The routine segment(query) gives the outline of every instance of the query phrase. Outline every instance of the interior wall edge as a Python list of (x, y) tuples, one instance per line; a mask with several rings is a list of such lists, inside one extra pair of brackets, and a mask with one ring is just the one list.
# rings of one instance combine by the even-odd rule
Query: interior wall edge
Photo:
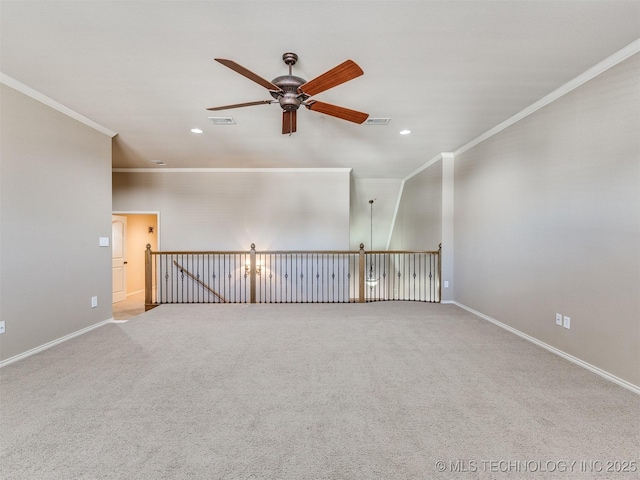
[(637, 53), (640, 53), (640, 39), (638, 39), (628, 45), (558, 88), (531, 105), (454, 151), (453, 155), (458, 156), (482, 142), (521, 120), (534, 113), (538, 110), (550, 104), (601, 74)]
[(404, 190), (405, 180), (403, 179), (400, 186), (393, 215), (389, 232), (389, 234), (385, 250), (389, 251), (391, 241), (393, 236), (393, 233), (399, 208), (401, 203), (403, 191)]
[(523, 332), (456, 301), (448, 301), (440, 303), (453, 304), (509, 332), (542, 348), (598, 375), (603, 378), (616, 384), (640, 396), (640, 386), (634, 384), (618, 377), (585, 361), (535, 338)]
[(0, 362), (0, 368), (4, 367), (53, 347), (66, 341), (89, 332), (100, 327), (113, 322), (115, 318), (110, 318), (89, 326), (39, 346), (13, 356)]
[(60, 112), (112, 138), (116, 136), (117, 133), (92, 120), (64, 105), (56, 101), (34, 89), (5, 74), (0, 71), (0, 82)]

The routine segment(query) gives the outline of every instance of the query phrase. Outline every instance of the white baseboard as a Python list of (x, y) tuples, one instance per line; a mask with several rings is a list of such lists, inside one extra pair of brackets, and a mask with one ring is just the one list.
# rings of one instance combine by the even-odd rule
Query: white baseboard
[(4, 367), (10, 364), (41, 352), (61, 343), (109, 323), (112, 323), (114, 319), (111, 316), (111, 318), (85, 328), (62, 337), (30, 350), (14, 356), (0, 362), (0, 368)]
[(126, 294), (127, 298), (131, 296), (136, 295), (142, 293), (146, 292), (145, 291), (144, 289), (136, 291), (132, 292)]
[(596, 374), (631, 391), (640, 396), (640, 387), (624, 380), (582, 360), (567, 353), (559, 349), (545, 343), (531, 336), (516, 329), (482, 313), (472, 309), (458, 302), (447, 302), (455, 305), (518, 336), (563, 358)]

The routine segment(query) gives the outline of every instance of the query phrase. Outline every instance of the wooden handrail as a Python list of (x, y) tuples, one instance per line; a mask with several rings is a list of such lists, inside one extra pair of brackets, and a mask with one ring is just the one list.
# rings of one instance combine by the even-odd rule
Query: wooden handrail
[(184, 273), (199, 284), (220, 299), (223, 303), (227, 303), (225, 299), (220, 295), (186, 269), (180, 265), (174, 259), (173, 264), (183, 273)]
[(212, 255), (214, 254), (219, 255), (223, 254), (234, 255), (248, 255), (250, 251), (151, 251), (151, 255), (205, 255)]
[(378, 251), (368, 251), (364, 252), (368, 255), (373, 254), (386, 254), (384, 255), (391, 254), (431, 254), (435, 255), (439, 253), (439, 251), (438, 250), (434, 251), (416, 251), (394, 250), (392, 251), (388, 250), (382, 250)]

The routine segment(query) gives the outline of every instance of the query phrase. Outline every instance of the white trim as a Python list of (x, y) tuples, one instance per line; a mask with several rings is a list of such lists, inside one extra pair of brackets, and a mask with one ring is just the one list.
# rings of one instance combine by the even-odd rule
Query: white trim
[(563, 96), (621, 62), (640, 51), (640, 39), (638, 39), (594, 66), (518, 113), (462, 146), (454, 152), (454, 156), (457, 156), (533, 113)]
[(156, 215), (157, 220), (156, 221), (157, 230), (156, 231), (157, 240), (157, 244), (156, 248), (161, 252), (161, 240), (160, 236), (161, 226), (161, 211), (125, 211), (119, 210), (117, 211), (112, 211), (112, 215)]
[[(454, 157), (459, 155), (531, 114), (556, 100), (614, 66), (640, 51), (640, 39), (638, 39), (628, 45), (552, 92), (518, 113), (479, 136), (464, 145), (453, 152)], [(405, 181), (411, 178), (441, 159), (441, 155), (437, 155), (422, 166), (404, 178)]]
[(9, 358), (0, 362), (0, 368), (4, 367), (15, 362), (41, 352), (66, 341), (100, 327), (106, 324), (114, 322), (113, 316), (111, 318), (64, 336), (40, 346)]
[(143, 289), (140, 290), (128, 293), (127, 294), (126, 296), (128, 297), (142, 293), (143, 293), (146, 291)]
[(433, 165), (442, 159), (444, 155), (454, 155), (451, 153), (442, 153), (437, 155), (423, 165), (407, 176), (402, 180), (392, 220), (388, 239), (386, 247), (386, 250), (389, 250), (393, 232), (395, 225), (396, 219), (400, 204), (404, 188), (405, 182), (424, 170)]
[(128, 214), (135, 215), (160, 215), (160, 211), (133, 211), (115, 210), (111, 213), (114, 215), (130, 215)]
[(404, 181), (406, 181), (410, 179), (427, 168), (431, 166), (437, 162), (438, 161), (442, 160), (442, 153), (441, 153), (437, 155), (420, 167), (405, 177), (404, 176)]
[(86, 125), (112, 138), (117, 135), (117, 133), (86, 117), (28, 86), (5, 74), (0, 71), (0, 82), (48, 106)]
[(126, 323), (130, 320), (112, 320), (111, 323), (118, 324)]
[(526, 340), (565, 359), (598, 375), (640, 396), (640, 386), (637, 386), (584, 361), (565, 352), (557, 348), (547, 344), (535, 338), (499, 321), (455, 301), (452, 301), (453, 304), (477, 316)]
[(389, 250), (393, 232), (395, 225), (396, 219), (400, 204), (402, 196), (405, 183), (405, 180), (402, 180), (400, 186), (396, 203), (390, 227), (389, 235), (386, 246), (385, 250)]
[(350, 173), (353, 168), (113, 168), (112, 173)]

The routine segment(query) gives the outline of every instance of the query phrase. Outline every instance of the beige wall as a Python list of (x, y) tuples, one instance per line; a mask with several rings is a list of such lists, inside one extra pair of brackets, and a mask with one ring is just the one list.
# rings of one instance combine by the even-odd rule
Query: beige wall
[[(0, 360), (5, 360), (111, 318), (111, 248), (99, 246), (99, 237), (111, 237), (111, 139), (104, 135), (6, 86), (1, 84), (0, 145), (0, 222), (0, 319), (6, 323), (6, 333), (0, 336)], [(98, 308), (91, 308), (91, 296), (98, 296)]]
[(113, 172), (113, 211), (160, 211), (160, 243), (163, 250), (247, 250), (254, 242), (258, 250), (288, 249), (295, 250), (349, 249), (349, 190), (350, 174), (349, 169), (320, 171), (274, 171), (234, 172)]
[(397, 212), (390, 245), (390, 250), (437, 250), (442, 240), (442, 160), (439, 161), (412, 177), (406, 180), (403, 188), (401, 201)]
[[(455, 300), (635, 385), (640, 385), (640, 57), (635, 55), (554, 102), (455, 158)], [(555, 312), (571, 317), (570, 331), (555, 325)]]
[[(387, 245), (394, 212), (402, 180), (396, 179), (367, 179), (353, 178), (351, 182), (350, 236), (350, 250), (358, 251), (361, 243), (365, 244), (365, 250), (385, 250)], [(371, 208), (369, 202), (374, 199), (373, 212), (373, 236), (371, 232)], [(369, 244), (373, 242), (373, 247)]]

